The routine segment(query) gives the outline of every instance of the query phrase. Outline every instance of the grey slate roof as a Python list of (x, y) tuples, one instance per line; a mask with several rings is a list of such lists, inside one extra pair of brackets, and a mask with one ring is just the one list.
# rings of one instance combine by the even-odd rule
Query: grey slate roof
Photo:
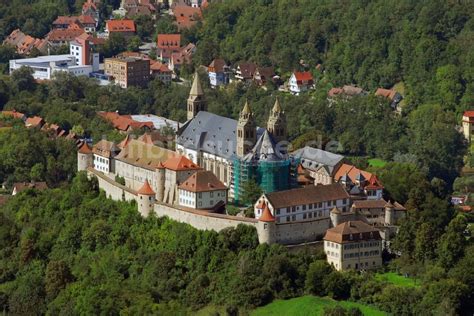
[(304, 168), (316, 171), (320, 166), (326, 166), (331, 175), (335, 171), (334, 167), (338, 165), (344, 158), (343, 156), (326, 151), (311, 147), (307, 146), (305, 147), (294, 151), (291, 155), (296, 158), (299, 158), (301, 163)]
[(243, 160), (247, 162), (256, 161), (279, 161), (286, 158), (286, 155), (281, 154), (277, 147), (275, 142), (270, 134), (267, 130), (264, 130), (264, 133), (260, 136), (255, 145), (249, 153), (245, 156)]
[[(181, 145), (186, 148), (198, 151), (202, 151), (213, 154), (223, 158), (230, 159), (235, 153), (237, 141), (236, 132), (237, 124), (237, 120), (228, 118), (204, 111), (201, 111), (197, 113), (196, 117), (189, 121), (178, 131), (177, 144)], [(257, 138), (263, 134), (264, 128), (257, 128)]]

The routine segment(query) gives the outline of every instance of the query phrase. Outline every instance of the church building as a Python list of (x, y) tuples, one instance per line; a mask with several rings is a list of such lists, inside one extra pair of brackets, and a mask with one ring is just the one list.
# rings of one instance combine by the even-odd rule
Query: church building
[(270, 192), (289, 189), (296, 184), (296, 165), (287, 153), (287, 132), (286, 117), (277, 99), (270, 113), (266, 128), (257, 127), (254, 115), (248, 102), (246, 102), (237, 120), (231, 119), (208, 112), (206, 100), (198, 77), (196, 73), (187, 103), (187, 113), (188, 121), (178, 130), (176, 145), (176, 150), (206, 170), (213, 172), (229, 189), (229, 197), (237, 202), (242, 192), (242, 188), (245, 182), (253, 179), (260, 185), (264, 192)]

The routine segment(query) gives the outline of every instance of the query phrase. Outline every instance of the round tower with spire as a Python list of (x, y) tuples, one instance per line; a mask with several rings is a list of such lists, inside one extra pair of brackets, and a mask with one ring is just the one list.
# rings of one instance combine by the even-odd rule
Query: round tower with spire
[(154, 205), (156, 200), (155, 199), (155, 193), (152, 189), (147, 179), (145, 181), (141, 188), (137, 191), (138, 201), (138, 210), (141, 215), (147, 218), (149, 214), (153, 212)]
[(271, 244), (276, 243), (276, 227), (275, 218), (269, 209), (268, 205), (264, 200), (262, 207), (263, 208), (262, 215), (258, 219), (258, 227), (257, 231), (258, 231), (259, 242), (264, 243)]
[(243, 109), (240, 114), (237, 126), (237, 145), (236, 150), (237, 156), (242, 157), (244, 156), (252, 149), (256, 142), (256, 123), (254, 117), (247, 100)]
[(206, 102), (197, 71), (194, 76), (193, 82), (187, 102), (187, 119), (190, 120), (196, 116), (199, 111), (207, 111), (207, 102)]
[(93, 162), (93, 155), (92, 150), (88, 144), (84, 141), (79, 147), (78, 149), (77, 156), (77, 165), (78, 171), (82, 171), (87, 170), (87, 168), (92, 166)]
[(286, 117), (280, 105), (278, 98), (277, 98), (271, 111), (269, 118), (267, 122), (267, 129), (272, 135), (276, 143), (282, 142), (287, 140), (287, 128)]

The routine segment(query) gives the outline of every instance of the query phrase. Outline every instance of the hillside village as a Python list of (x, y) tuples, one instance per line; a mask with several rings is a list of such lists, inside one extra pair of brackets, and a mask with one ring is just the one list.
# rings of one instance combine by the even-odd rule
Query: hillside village
[[(156, 259), (158, 270), (145, 266), (124, 271), (123, 281), (147, 272), (163, 281), (138, 291), (156, 296), (129, 313), (186, 314), (225, 305), (225, 315), (243, 315), (274, 300), (313, 295), (375, 307), (395, 315), (423, 314), (431, 305), (437, 308), (432, 315), (453, 314), (472, 308), (472, 280), (465, 267), (470, 267), (474, 217), (474, 109), (470, 71), (456, 69), (472, 56), (463, 37), (438, 50), (455, 53), (434, 68), (420, 61), (414, 66), (406, 62), (430, 53), (429, 46), (407, 49), (415, 40), (375, 43), (369, 47), (387, 58), (382, 66), (369, 51), (352, 50), (358, 41), (372, 41), (352, 36), (345, 47), (339, 46), (337, 32), (350, 32), (351, 27), (322, 22), (331, 14), (328, 5), (313, 17), (282, 0), (253, 3), (204, 0), (84, 0), (61, 10), (39, 32), (32, 32), (27, 23), (9, 23), (0, 46), (0, 158), (0, 201), (1, 221), (10, 223), (51, 216), (57, 224), (73, 225), (54, 237), (41, 237), (38, 226), (23, 230), (18, 225), (2, 233), (5, 238), (18, 232), (18, 260), (28, 264), (41, 257), (59, 257), (74, 247), (82, 261), (101, 248), (130, 247), (129, 259), (115, 258), (116, 262)], [(71, 259), (57, 260), (58, 267), (44, 267), (47, 310), (64, 314), (67, 295), (74, 296), (67, 284), (92, 272), (80, 269)], [(20, 313), (22, 304), (15, 302), (14, 287), (0, 286), (0, 302), (5, 310)], [(295, 25), (281, 33), (277, 26), (284, 11)], [(0, 277), (7, 285), (15, 279), (15, 267), (5, 267)], [(70, 220), (76, 216), (94, 221), (78, 229)], [(103, 310), (116, 311), (126, 309), (104, 307), (87, 310), (93, 314)], [(405, 288), (393, 283), (402, 280), (415, 283)], [(353, 27), (361, 31), (366, 21), (356, 20)], [(5, 258), (14, 252), (5, 245)], [(58, 210), (67, 207), (68, 219)], [(338, 307), (323, 312), (335, 315)], [(51, 285), (57, 275), (64, 280)], [(370, 73), (371, 64), (381, 71)], [(407, 313), (400, 302), (408, 301)], [(394, 273), (397, 281), (385, 279)], [(341, 316), (351, 313), (341, 307)], [(281, 42), (285, 31), (288, 43)]]

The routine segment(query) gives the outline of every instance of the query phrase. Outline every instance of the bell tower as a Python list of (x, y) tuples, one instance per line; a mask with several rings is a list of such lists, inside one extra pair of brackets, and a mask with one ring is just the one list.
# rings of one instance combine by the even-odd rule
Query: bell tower
[(187, 102), (187, 119), (189, 120), (195, 117), (199, 111), (207, 111), (207, 105), (197, 72), (196, 71), (193, 82)]
[(286, 117), (284, 113), (281, 108), (278, 98), (277, 98), (271, 111), (269, 118), (267, 122), (267, 129), (272, 135), (276, 143), (287, 140), (287, 128)]
[(239, 119), (237, 126), (237, 145), (236, 152), (237, 156), (242, 157), (248, 153), (252, 149), (256, 142), (256, 125), (254, 117), (247, 100), (243, 109), (240, 114)]

